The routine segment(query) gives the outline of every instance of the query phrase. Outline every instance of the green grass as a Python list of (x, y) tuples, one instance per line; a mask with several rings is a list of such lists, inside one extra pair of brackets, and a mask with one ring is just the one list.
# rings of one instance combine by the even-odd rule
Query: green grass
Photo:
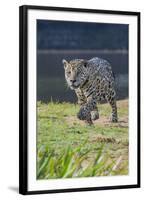
[(37, 121), (38, 119), (37, 128), (37, 178), (41, 179), (60, 178), (75, 177), (100, 176), (117, 175), (124, 175), (128, 174), (128, 100), (118, 101), (118, 109), (119, 123), (112, 123), (108, 120), (111, 110), (110, 106), (107, 104), (102, 104), (98, 106), (100, 113), (100, 119), (94, 122), (94, 126), (89, 126), (84, 123), (76, 118), (76, 114), (79, 110), (79, 106), (72, 104), (64, 102), (65, 103), (55, 103), (51, 102), (46, 104), (47, 103), (38, 102), (37, 107)]

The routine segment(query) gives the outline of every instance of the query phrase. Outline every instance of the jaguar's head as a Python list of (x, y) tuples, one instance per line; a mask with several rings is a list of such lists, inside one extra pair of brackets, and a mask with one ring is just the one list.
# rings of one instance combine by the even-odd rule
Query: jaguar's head
[(82, 86), (88, 78), (87, 65), (87, 61), (82, 59), (74, 59), (76, 60), (72, 60), (69, 62), (65, 60), (62, 61), (64, 66), (65, 72), (65, 78), (67, 82), (69, 87), (72, 89), (76, 89)]

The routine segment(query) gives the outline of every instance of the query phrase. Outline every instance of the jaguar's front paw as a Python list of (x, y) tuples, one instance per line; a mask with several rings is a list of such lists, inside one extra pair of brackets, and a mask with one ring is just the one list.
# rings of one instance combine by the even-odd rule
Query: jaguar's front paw
[(86, 110), (85, 112), (84, 108), (81, 108), (77, 115), (78, 119), (82, 120), (86, 120)]
[(92, 111), (91, 114), (91, 119), (94, 120), (95, 120), (99, 119), (99, 113), (96, 111)]

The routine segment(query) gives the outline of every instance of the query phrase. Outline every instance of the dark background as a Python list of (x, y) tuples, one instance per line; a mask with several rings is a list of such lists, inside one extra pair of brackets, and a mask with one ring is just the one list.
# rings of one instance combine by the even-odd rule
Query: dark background
[(62, 58), (69, 60), (73, 59), (78, 58), (90, 59), (94, 57), (100, 57), (109, 61), (115, 74), (116, 82), (117, 99), (123, 99), (128, 97), (128, 25), (116, 24), (93, 23), (77, 22), (51, 21), (45, 20), (37, 20), (37, 99), (45, 102), (53, 100), (54, 101), (66, 101), (75, 102), (76, 98), (74, 92), (67, 87), (66, 82), (64, 76), (64, 71), (62, 63)]

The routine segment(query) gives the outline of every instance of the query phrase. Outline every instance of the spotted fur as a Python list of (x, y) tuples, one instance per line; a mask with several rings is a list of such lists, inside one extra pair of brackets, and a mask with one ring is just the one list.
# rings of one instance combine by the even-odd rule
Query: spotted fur
[(116, 98), (116, 94), (114, 86), (114, 77), (112, 71), (111, 66), (108, 61), (105, 60), (97, 57), (96, 57), (86, 61), (88, 60), (78, 59), (72, 60), (69, 62), (65, 60), (63, 60), (64, 67), (65, 71), (65, 77), (69, 87), (73, 90), (75, 90), (76, 94), (78, 98), (78, 102), (80, 106), (80, 109), (77, 115), (77, 116), (80, 120), (84, 120), (90, 124), (92, 124), (92, 120), (95, 120), (99, 118), (99, 114), (98, 110), (97, 103), (100, 102), (105, 99), (109, 102), (112, 108), (111, 121), (113, 122), (117, 122), (117, 113)]

